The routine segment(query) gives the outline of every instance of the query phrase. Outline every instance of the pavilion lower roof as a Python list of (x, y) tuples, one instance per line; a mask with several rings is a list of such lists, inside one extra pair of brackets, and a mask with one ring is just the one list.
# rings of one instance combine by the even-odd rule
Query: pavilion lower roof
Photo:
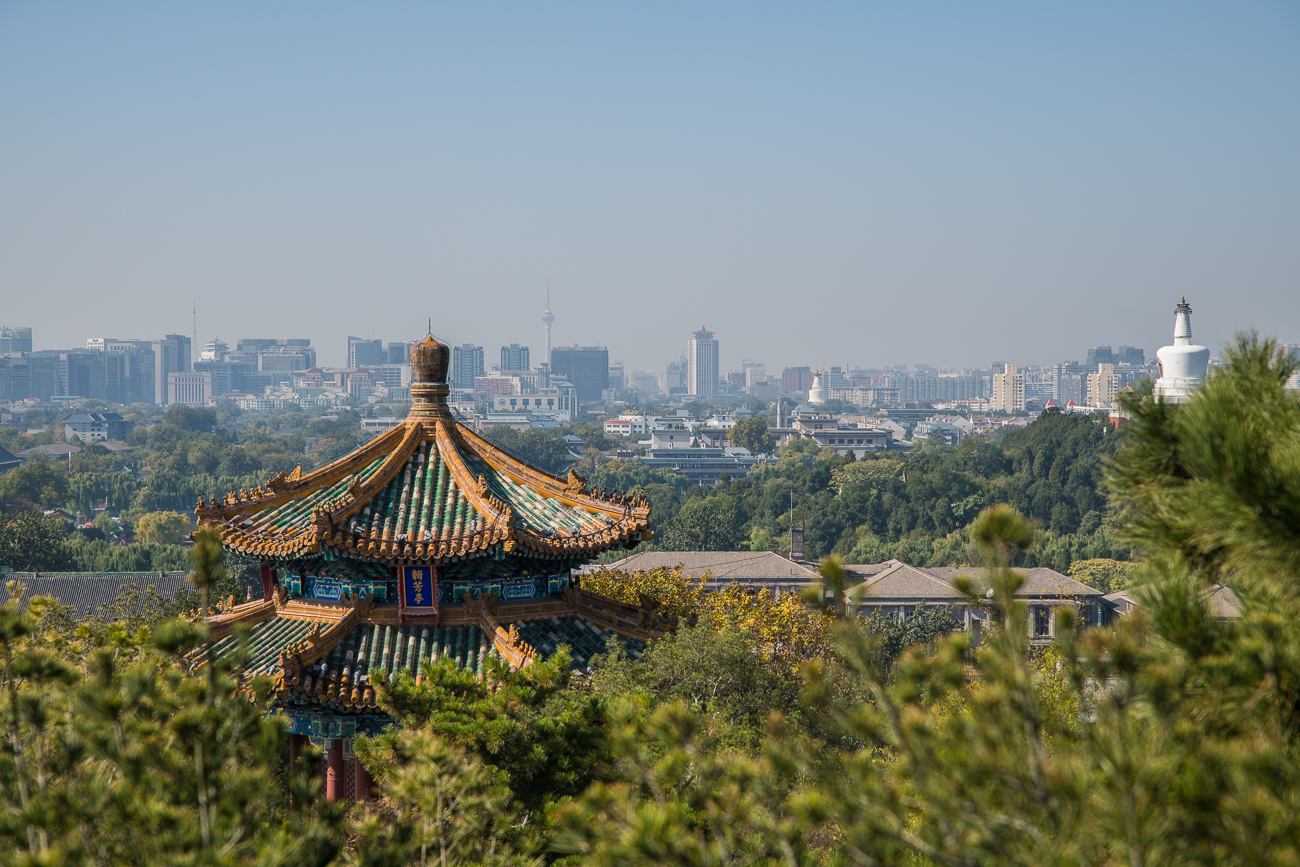
[(630, 655), (639, 659), (649, 640), (673, 627), (671, 621), (638, 608), (574, 589), (560, 597), (512, 604), (478, 601), (448, 607), (438, 616), (417, 616), (404, 623), (396, 606), (378, 606), (364, 600), (333, 603), (303, 600), (250, 602), (205, 619), (215, 638), (211, 651), (201, 650), (192, 658), (195, 669), (218, 659), (237, 658), (240, 677), (271, 676), (281, 704), (322, 705), (354, 712), (377, 708), (375, 677), (390, 679), (403, 670), (420, 679), (425, 664), (441, 659), (482, 676), (489, 659), (499, 659), (516, 668), (553, 655), (561, 646), (568, 647), (575, 666), (584, 668), (592, 657), (607, 650), (610, 640), (620, 642)]
[(230, 493), (220, 501), (198, 503), (199, 525), (218, 527), (227, 547), (266, 561), (288, 561), (320, 556), (387, 564), (441, 562), (476, 557), (500, 557), (507, 553), (542, 559), (583, 559), (621, 545), (630, 546), (651, 537), (649, 505), (642, 497), (588, 491), (576, 473), (565, 480), (524, 464), (449, 418), (419, 417), (390, 430), (350, 454), (310, 474), (281, 474), (255, 490)]

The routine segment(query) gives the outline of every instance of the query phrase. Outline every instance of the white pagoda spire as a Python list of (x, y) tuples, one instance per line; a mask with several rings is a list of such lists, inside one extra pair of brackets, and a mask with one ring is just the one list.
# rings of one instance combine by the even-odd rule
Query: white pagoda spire
[(1183, 403), (1189, 400), (1193, 391), (1204, 382), (1208, 370), (1209, 348), (1191, 343), (1192, 335), (1190, 316), (1193, 312), (1184, 295), (1175, 309), (1174, 343), (1157, 351), (1160, 368), (1160, 377), (1155, 384), (1154, 392), (1157, 399), (1171, 403)]

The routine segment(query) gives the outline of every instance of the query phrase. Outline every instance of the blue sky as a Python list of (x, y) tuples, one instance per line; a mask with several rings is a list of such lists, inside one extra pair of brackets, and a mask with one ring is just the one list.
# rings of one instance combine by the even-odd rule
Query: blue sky
[(926, 363), (957, 366), (1078, 359), (1094, 343), (1142, 345), (1149, 354), (1168, 340), (1179, 294), (1193, 301), (1195, 337), (1213, 347), (1249, 326), (1300, 343), (1300, 6), (1293, 3), (869, 4), (114, 4), (0, 3), (0, 324), (34, 326), (38, 347), (80, 346), (88, 336), (148, 337), (191, 330), (191, 301), (198, 300), (199, 337), (312, 336), (325, 364), (342, 364), (347, 334), (395, 340), (422, 336), (429, 316), (438, 335), (457, 343), (542, 345), (541, 310), (549, 271), (557, 343), (604, 343), (631, 368), (663, 368), (702, 324), (717, 332), (726, 368), (746, 358), (782, 365)]

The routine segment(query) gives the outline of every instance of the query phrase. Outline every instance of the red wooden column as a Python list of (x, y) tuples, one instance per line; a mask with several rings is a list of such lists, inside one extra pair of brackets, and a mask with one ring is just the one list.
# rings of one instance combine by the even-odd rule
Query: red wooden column
[(330, 803), (336, 802), (344, 792), (345, 776), (342, 739), (336, 738), (330, 741), (327, 754), (326, 789), (326, 800)]
[(273, 597), (274, 585), (274, 569), (270, 564), (262, 563), (260, 569), (261, 578), (264, 592), (263, 601), (271, 601)]
[(364, 767), (359, 758), (355, 759), (356, 765), (356, 800), (359, 802), (370, 800), (376, 796), (375, 785), (374, 779), (371, 775)]

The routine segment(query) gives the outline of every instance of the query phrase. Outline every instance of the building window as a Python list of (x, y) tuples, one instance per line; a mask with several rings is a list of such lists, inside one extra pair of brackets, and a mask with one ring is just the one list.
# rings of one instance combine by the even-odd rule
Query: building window
[(1031, 609), (1033, 621), (1033, 638), (1047, 638), (1051, 636), (1051, 608), (1044, 606), (1035, 606)]

